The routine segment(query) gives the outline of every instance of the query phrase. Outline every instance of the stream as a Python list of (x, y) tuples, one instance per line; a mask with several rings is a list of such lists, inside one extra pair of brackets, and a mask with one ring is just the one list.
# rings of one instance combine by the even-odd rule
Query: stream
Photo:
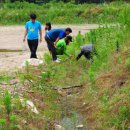
[[(67, 94), (66, 96), (62, 97), (61, 102), (61, 110), (62, 112), (60, 121), (58, 122), (60, 126), (62, 126), (61, 130), (88, 130), (86, 126), (86, 123), (84, 118), (75, 108), (73, 104), (77, 103), (76, 102), (76, 97), (77, 99), (80, 93), (77, 93), (81, 90), (76, 91), (78, 90), (75, 91), (74, 87), (72, 90), (68, 90), (70, 91), (74, 91), (70, 93), (72, 94)], [(75, 88), (78, 89), (82, 89), (80, 88)]]

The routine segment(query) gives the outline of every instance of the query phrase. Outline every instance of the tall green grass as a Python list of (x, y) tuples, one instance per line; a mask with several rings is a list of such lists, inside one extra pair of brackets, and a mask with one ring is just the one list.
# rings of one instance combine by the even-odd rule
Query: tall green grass
[(40, 20), (43, 24), (47, 21), (49, 21), (53, 23), (54, 24), (72, 24), (91, 23), (114, 23), (121, 22), (126, 23), (126, 18), (129, 19), (130, 8), (130, 4), (128, 3), (119, 2), (115, 2), (108, 4), (98, 4), (100, 5), (92, 4), (86, 4), (76, 5), (72, 3), (67, 3), (59, 2), (57, 3), (53, 2), (46, 4), (41, 5), (37, 5), (32, 3), (22, 2), (17, 2), (15, 3), (7, 3), (0, 6), (0, 24), (6, 25), (13, 24), (25, 24), (26, 21), (29, 20), (29, 14), (33, 12), (37, 14), (39, 22)]

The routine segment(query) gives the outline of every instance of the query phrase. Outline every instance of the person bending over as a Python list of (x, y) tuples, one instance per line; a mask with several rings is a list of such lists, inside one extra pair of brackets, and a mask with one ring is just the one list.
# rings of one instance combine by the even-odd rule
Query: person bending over
[(90, 60), (91, 58), (92, 60), (92, 55), (97, 53), (96, 52), (96, 51), (93, 45), (94, 44), (86, 44), (80, 47), (81, 51), (78, 55), (76, 59), (77, 60), (79, 60), (81, 57), (82, 56), (84, 55), (86, 59)]
[(72, 33), (72, 32), (71, 28), (66, 28), (65, 30), (63, 29), (55, 29), (51, 30), (46, 34), (45, 39), (47, 43), (48, 48), (52, 55), (52, 58), (54, 62), (59, 62), (56, 55), (56, 48), (57, 42), (61, 39), (65, 37), (71, 33)]
[(56, 51), (57, 55), (64, 55), (64, 54), (68, 56), (70, 56), (66, 51), (67, 45), (71, 44), (69, 43), (72, 42), (72, 37), (69, 35), (67, 36), (63, 39), (59, 40), (56, 45)]
[(23, 40), (24, 43), (27, 35), (27, 37), (28, 45), (30, 49), (31, 53), (30, 59), (31, 58), (37, 58), (36, 52), (37, 50), (39, 39), (38, 41), (39, 37), (39, 33), (40, 35), (40, 42), (42, 42), (42, 31), (40, 22), (36, 20), (36, 15), (32, 13), (30, 16), (30, 21), (27, 22), (25, 26), (25, 30), (26, 28)]

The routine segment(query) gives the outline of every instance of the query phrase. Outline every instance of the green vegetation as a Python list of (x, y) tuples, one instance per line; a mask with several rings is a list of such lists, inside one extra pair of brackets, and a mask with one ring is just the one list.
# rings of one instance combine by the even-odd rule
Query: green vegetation
[(12, 79), (12, 77), (6, 74), (2, 75), (4, 74), (0, 75), (0, 83), (5, 82), (7, 82)]
[(128, 57), (126, 61), (126, 65), (130, 72), (130, 57)]
[[(33, 86), (36, 90), (45, 91), (49, 89), (52, 93), (54, 87), (60, 88), (69, 86), (80, 85), (85, 85), (85, 92), (83, 92), (82, 99), (87, 104), (86, 108), (82, 108), (85, 113), (88, 118), (87, 123), (88, 121), (88, 127), (93, 130), (97, 129), (108, 130), (113, 128), (114, 130), (123, 129), (127, 129), (129, 120), (129, 87), (128, 89), (129, 83), (129, 58), (126, 56), (130, 54), (123, 55), (128, 52), (128, 45), (126, 44), (129, 39), (129, 33), (130, 35), (129, 29), (124, 26), (115, 25), (112, 27), (104, 26), (104, 27), (91, 31), (87, 34), (83, 36), (79, 33), (72, 44), (67, 48), (68, 52), (72, 55), (71, 59), (67, 58), (64, 56), (60, 57), (62, 60), (62, 62), (58, 64), (51, 63), (51, 58), (47, 53), (44, 58), (46, 64), (44, 67), (40, 66), (36, 70), (29, 67), (26, 72), (19, 74), (23, 77), (27, 77), (23, 80), (33, 80)], [(79, 47), (85, 43), (89, 43), (94, 40), (95, 44), (98, 55), (94, 57), (94, 61), (91, 65), (91, 61), (87, 61), (83, 56), (78, 63), (75, 59), (80, 50)], [(91, 126), (89, 126), (89, 123), (92, 124), (89, 120), (90, 117), (90, 121), (93, 120), (96, 122)], [(120, 51), (117, 52), (117, 42), (119, 43), (118, 47)], [(109, 73), (112, 74), (106, 78)], [(50, 115), (47, 109), (47, 115)], [(89, 107), (93, 109), (88, 110)], [(117, 66), (115, 69), (115, 65)], [(80, 106), (81, 104), (77, 104)]]
[(4, 97), (4, 103), (6, 110), (7, 115), (9, 116), (11, 111), (11, 96), (8, 91), (6, 91)]
[[(63, 1), (61, 2), (67, 3), (68, 2), (72, 2), (77, 4), (88, 3), (98, 3), (111, 2), (115, 0), (61, 0), (60, 1)], [(30, 3), (43, 4), (44, 3), (45, 4), (46, 3), (53, 2), (53, 0), (1, 0), (1, 3), (10, 2), (14, 2), (18, 1), (23, 2), (25, 1)], [(55, 0), (55, 2), (59, 2), (59, 1), (60, 0), (57, 0)], [(126, 0), (119, 0), (122, 1), (128, 1)]]
[[(47, 21), (51, 21), (53, 25), (54, 24), (72, 24), (91, 23), (97, 23), (101, 24), (108, 23), (113, 23), (122, 22), (120, 21), (126, 22), (126, 18), (127, 18), (126, 15), (130, 13), (130, 4), (128, 3), (119, 2), (115, 2), (108, 4), (98, 4), (100, 5), (92, 4), (88, 4), (76, 5), (72, 3), (66, 3), (66, 4), (62, 2), (54, 3), (56, 2), (47, 3), (49, 4), (37, 5), (32, 3), (22, 2), (17, 2), (15, 3), (7, 3), (0, 6), (0, 24), (3, 25), (8, 25), (12, 24), (14, 25), (21, 24), (25, 24), (26, 21), (29, 20), (29, 14), (33, 12), (35, 12), (38, 16), (38, 20), (42, 23), (44, 24)], [(127, 21), (128, 23), (130, 20), (129, 21)]]
[[(70, 59), (65, 56), (60, 56), (62, 62), (57, 64), (51, 62), (51, 57), (48, 53), (44, 55), (45, 66), (32, 67), (27, 63), (25, 70), (19, 71), (16, 74), (15, 78), (17, 77), (20, 81), (20, 86), (18, 83), (15, 87), (19, 89), (16, 94), (10, 90), (13, 93), (5, 92), (4, 97), (0, 94), (1, 100), (0, 107), (1, 107), (0, 116), (0, 128), (3, 129), (37, 129), (41, 130), (48, 129), (54, 129), (54, 124), (61, 119), (61, 117), (63, 110), (62, 105), (67, 98), (63, 100), (64, 93), (59, 93), (63, 87), (74, 86), (83, 86), (83, 91), (80, 92), (80, 97), (78, 94), (78, 99), (73, 99), (76, 104), (74, 109), (80, 111), (86, 120), (87, 127), (91, 130), (127, 130), (130, 125), (130, 104), (129, 106), (130, 98), (130, 54), (129, 50), (130, 20), (129, 11), (130, 5), (125, 3), (115, 3), (99, 5), (88, 5), (86, 4), (77, 6), (70, 3), (66, 4), (60, 3), (51, 3), (40, 6), (32, 4), (20, 3), (10, 4), (4, 4), (1, 10), (1, 15), (5, 10), (5, 14), (7, 10), (17, 12), (17, 17), (12, 17), (13, 15), (3, 15), (3, 19), (0, 19), (2, 23), (7, 24), (3, 20), (7, 17), (8, 23), (14, 24), (14, 20), (18, 24), (28, 19), (27, 14), (30, 13), (32, 7), (39, 15), (39, 20), (44, 22), (47, 21), (51, 21), (54, 23), (82, 23), (86, 22), (103, 23), (117, 23), (115, 24), (101, 26), (97, 29), (92, 30), (88, 33), (84, 35), (79, 34), (75, 37), (73, 43), (66, 49), (72, 56)], [(87, 60), (83, 57), (78, 61), (76, 61), (76, 57), (80, 50), (80, 46), (92, 42), (93, 42), (97, 52), (97, 55), (93, 55), (93, 62)], [(25, 103), (29, 100), (33, 101), (40, 114), (35, 114)], [(9, 83), (13, 76), (0, 75), (0, 83), (7, 82)], [(24, 106), (21, 102), (21, 98), (25, 101)], [(47, 20), (43, 20), (42, 16), (47, 13), (44, 18)], [(61, 11), (56, 7), (63, 7)], [(77, 17), (73, 17), (75, 16), (75, 11), (77, 11)], [(75, 19), (68, 19), (72, 17)], [(72, 97), (77, 95), (75, 93)], [(68, 8), (64, 14), (66, 8)], [(39, 10), (36, 8), (39, 7)], [(21, 11), (21, 14), (18, 12)], [(22, 87), (24, 87), (24, 91)]]
[[(11, 94), (6, 90), (3, 97), (1, 97), (1, 102), (3, 99), (3, 103), (2, 101), (0, 106), (1, 108), (0, 115), (1, 113), (0, 124), (0, 129), (3, 130), (11, 129), (16, 130), (18, 129), (17, 123), (17, 119), (16, 115), (12, 114), (12, 101)], [(5, 107), (3, 107), (4, 104)]]

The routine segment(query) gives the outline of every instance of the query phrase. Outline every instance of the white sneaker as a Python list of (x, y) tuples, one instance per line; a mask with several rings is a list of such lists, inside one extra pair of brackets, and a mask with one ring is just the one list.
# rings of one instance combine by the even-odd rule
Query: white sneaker
[(61, 61), (60, 57), (59, 59), (58, 57), (57, 60)]
[(52, 61), (58, 63), (61, 61), (57, 59), (57, 60)]

